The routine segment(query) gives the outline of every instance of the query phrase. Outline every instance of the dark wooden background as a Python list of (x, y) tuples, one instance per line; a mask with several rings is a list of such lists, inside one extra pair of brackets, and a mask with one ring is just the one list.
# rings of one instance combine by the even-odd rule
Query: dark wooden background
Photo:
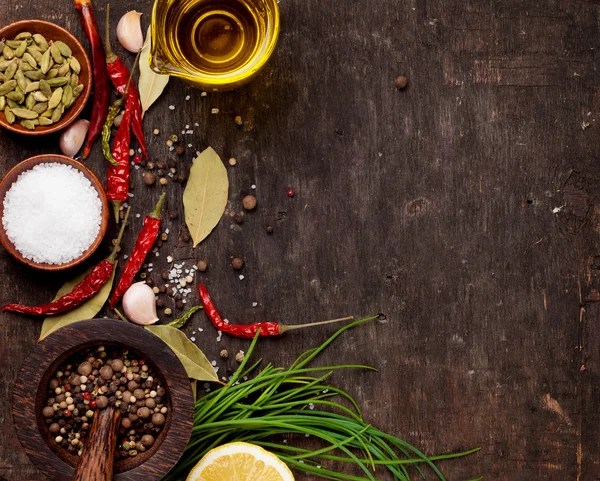
[[(207, 259), (211, 267), (203, 277), (224, 315), (233, 321), (278, 320), (291, 323), (382, 312), (387, 319), (352, 331), (331, 347), (321, 362), (373, 363), (380, 373), (347, 373), (334, 381), (354, 394), (364, 408), (368, 420), (434, 454), (481, 446), (480, 454), (442, 465), (449, 479), (527, 480), (590, 481), (600, 479), (598, 424), (600, 417), (600, 308), (600, 182), (599, 6), (568, 0), (281, 0), (282, 34), (275, 56), (257, 81), (234, 92), (204, 96), (174, 79), (146, 117), (145, 126), (153, 159), (174, 158), (165, 145), (166, 136), (198, 122), (181, 165), (191, 162), (194, 150), (212, 145), (224, 160), (234, 155), (238, 166), (230, 168), (230, 209), (239, 213), (241, 199), (255, 183), (258, 206), (239, 227), (227, 216), (209, 238), (195, 250), (176, 235), (182, 226), (181, 185), (168, 184), (168, 208), (179, 210), (179, 219), (164, 222), (173, 234), (155, 260), (154, 279), (158, 281), (169, 253), (179, 260)], [(40, 322), (24, 317), (2, 315), (0, 331), (0, 481), (41, 479), (18, 445), (11, 422), (10, 395), (19, 367), (38, 337)], [(72, 273), (48, 275), (26, 269), (2, 251), (0, 302), (44, 303)], [(0, 0), (0, 23), (35, 17), (61, 24), (84, 39), (71, 0)], [(261, 342), (260, 353), (272, 363), (287, 364), (301, 351), (325, 339), (331, 328)], [(30, 155), (58, 151), (57, 137), (33, 141), (4, 132), (0, 136), (0, 173)], [(233, 353), (249, 344), (225, 336), (219, 345), (205, 314), (197, 314), (187, 332), (203, 328), (196, 341), (212, 360), (224, 346)], [(133, 213), (145, 213), (158, 197), (161, 187), (146, 188), (135, 170)], [(151, 1), (113, 3), (113, 23), (130, 7), (142, 11), (147, 25)], [(106, 168), (98, 146), (88, 164), (103, 178)], [(230, 266), (231, 255), (245, 258), (244, 281)], [(411, 80), (407, 91), (397, 91), (393, 79), (403, 73)], [(105, 1), (96, 0), (97, 20), (103, 30)], [(128, 251), (142, 219), (135, 219), (124, 249)], [(247, 120), (242, 130), (233, 123), (236, 114)], [(237, 363), (219, 360), (221, 372)], [(297, 191), (293, 200), (285, 195), (290, 186)], [(265, 232), (266, 223), (275, 227), (271, 237)]]

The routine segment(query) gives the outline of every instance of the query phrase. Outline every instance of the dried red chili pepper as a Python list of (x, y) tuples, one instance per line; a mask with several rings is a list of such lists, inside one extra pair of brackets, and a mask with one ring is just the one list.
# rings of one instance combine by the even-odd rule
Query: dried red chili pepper
[(141, 267), (147, 255), (151, 249), (158, 236), (161, 222), (161, 209), (166, 194), (163, 193), (160, 198), (153, 211), (145, 217), (144, 222), (133, 249), (128, 259), (121, 277), (118, 284), (111, 297), (110, 303), (110, 307), (114, 308), (118, 302), (133, 282), (135, 276)]
[(116, 262), (120, 245), (129, 214), (128, 210), (118, 236), (117, 241), (109, 257), (103, 260), (87, 275), (69, 293), (50, 303), (39, 306), (26, 306), (18, 304), (7, 304), (2, 307), (2, 311), (6, 311), (34, 315), (44, 315), (48, 316), (61, 314), (72, 310), (97, 294), (104, 284), (111, 278)]
[(109, 163), (108, 172), (108, 178), (106, 192), (107, 198), (113, 205), (114, 214), (116, 223), (119, 224), (119, 213), (122, 203), (128, 199), (130, 171), (129, 156), (130, 132), (130, 125), (131, 113), (126, 109), (120, 126), (116, 133), (112, 151), (112, 157), (117, 163), (117, 167)]
[(235, 324), (230, 324), (224, 321), (215, 306), (204, 284), (200, 282), (199, 289), (199, 295), (205, 311), (214, 326), (221, 331), (240, 338), (252, 339), (258, 334), (263, 337), (280, 335), (288, 331), (321, 325), (346, 321), (350, 321), (354, 317), (349, 317), (327, 321), (301, 325), (287, 326), (274, 322), (262, 322), (245, 325)]
[(110, 90), (104, 52), (93, 13), (92, 0), (75, 0), (75, 6), (78, 12), (92, 51), (93, 83), (94, 81), (93, 102), (90, 124), (83, 152), (83, 159), (87, 158), (93, 144), (100, 134), (107, 115), (110, 101)]
[(106, 53), (106, 65), (109, 77), (119, 93), (126, 96), (126, 109), (131, 112), (131, 127), (139, 143), (144, 157), (148, 159), (147, 148), (143, 132), (142, 121), (143, 117), (142, 112), (141, 101), (138, 90), (135, 86), (135, 82), (132, 82), (126, 94), (126, 86), (130, 76), (130, 72), (121, 59), (112, 50), (109, 38), (109, 27), (110, 5), (107, 3), (106, 18), (106, 43), (105, 47)]

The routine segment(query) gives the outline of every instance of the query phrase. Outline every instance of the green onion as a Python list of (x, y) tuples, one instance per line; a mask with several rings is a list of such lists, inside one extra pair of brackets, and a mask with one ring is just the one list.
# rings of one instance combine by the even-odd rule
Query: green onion
[[(347, 392), (326, 384), (326, 380), (334, 371), (351, 368), (374, 369), (370, 367), (349, 364), (321, 367), (309, 367), (310, 363), (344, 331), (377, 318), (377, 316), (356, 321), (340, 329), (323, 344), (300, 355), (289, 369), (273, 367), (270, 363), (252, 379), (240, 381), (256, 370), (261, 361), (245, 368), (258, 340), (258, 335), (253, 341), (244, 360), (228, 384), (196, 401), (192, 437), (181, 460), (163, 481), (183, 481), (192, 469), (209, 450), (226, 443), (240, 441), (256, 444), (274, 453), (291, 468), (323, 479), (361, 481), (376, 481), (382, 469), (388, 471), (395, 480), (408, 481), (412, 479), (409, 469), (424, 477), (423, 467), (431, 470), (440, 481), (446, 479), (435, 462), (465, 456), (480, 450), (476, 449), (463, 452), (428, 457), (415, 447), (366, 423), (356, 402)], [(293, 435), (294, 442), (303, 435), (319, 439), (323, 447), (313, 450), (278, 442), (284, 435)], [(348, 464), (354, 473), (337, 471)], [(339, 398), (346, 401), (351, 407), (340, 404)], [(322, 373), (315, 377), (308, 374), (318, 372)]]

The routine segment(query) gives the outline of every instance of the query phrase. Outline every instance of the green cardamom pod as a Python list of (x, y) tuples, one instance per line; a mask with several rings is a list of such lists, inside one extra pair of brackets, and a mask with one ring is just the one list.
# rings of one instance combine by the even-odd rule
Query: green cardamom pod
[(20, 46), (22, 41), (20, 40), (16, 40), (12, 39), (14, 40), (7, 40), (5, 43), (5, 45), (12, 49), (13, 51)]
[(4, 74), (0, 72), (0, 84), (4, 82), (6, 79)]
[(37, 46), (44, 52), (48, 49), (48, 43), (44, 37), (40, 34), (33, 34), (33, 39)]
[(51, 118), (53, 122), (54, 123), (58, 122), (61, 119), (64, 112), (64, 106), (61, 104), (54, 109), (54, 110)]
[(17, 87), (17, 83), (16, 80), (9, 80), (0, 86), (0, 95), (5, 95), (12, 91)]
[(76, 73), (72, 73), (71, 76), (70, 81), (70, 85), (73, 89), (79, 85), (79, 75)]
[(27, 85), (28, 80), (25, 77), (23, 72), (18, 70), (17, 70), (14, 77), (17, 82), (18, 85), (23, 92), (27, 91)]
[(53, 115), (54, 110), (52, 109), (48, 109), (41, 114), (40, 113), (40, 117), (49, 118), (51, 118)]
[(49, 98), (52, 94), (52, 90), (47, 81), (43, 79), (39, 81), (39, 88), (42, 94)]
[(69, 76), (70, 78), (70, 67), (69, 63), (65, 63), (59, 68), (58, 72), (58, 76), (61, 77)]
[(47, 102), (39, 102), (41, 103), (37, 103), (32, 109), (32, 110), (40, 115), (41, 115), (48, 110), (48, 106)]
[(48, 104), (49, 108), (56, 108), (61, 102), (63, 94), (63, 88), (61, 87), (55, 90), (52, 95), (48, 101)]
[(17, 108), (19, 108), (19, 104), (18, 104), (12, 100), (7, 98), (7, 104), (10, 109)]
[(7, 45), (6, 44), (3, 50), (3, 56), (6, 57), (4, 58), (9, 60), (12, 59), (14, 56), (14, 51)]
[(32, 120), (38, 118), (39, 116), (37, 113), (29, 109), (19, 108), (14, 108), (16, 109), (12, 109), (12, 111), (15, 115), (17, 117), (23, 119), (27, 119)]
[(14, 53), (17, 58), (21, 58), (25, 52), (27, 48), (27, 40), (24, 40), (20, 43), (22, 44), (16, 49)]
[(43, 58), (43, 54), (41, 51), (37, 50), (32, 50), (30, 53), (28, 50), (27, 54), (28, 53), (34, 58), (37, 63), (37, 64), (41, 64), (41, 62)]
[(29, 45), (26, 50), (28, 52), (31, 54), (34, 52), (36, 52), (41, 54), (45, 53), (36, 45)]
[(7, 102), (6, 101), (6, 97), (4, 96), (0, 96), (0, 111), (3, 111), (6, 107)]
[(40, 82), (38, 81), (30, 81), (27, 85), (26, 90), (25, 88), (25, 93), (30, 93), (40, 89), (39, 88)]
[(76, 74), (80, 74), (81, 70), (81, 66), (79, 61), (74, 57), (72, 57), (69, 59), (69, 63), (72, 69)]
[(17, 62), (13, 62), (6, 70), (4, 74), (5, 76), (5, 81), (10, 80), (14, 77), (15, 73), (17, 72), (18, 66)]
[(67, 109), (73, 106), (73, 105), (76, 101), (77, 100), (73, 97), (67, 105), (65, 105), (66, 110)]
[(20, 61), (18, 65), (18, 70), (20, 70), (24, 72), (26, 72), (34, 70), (34, 68), (26, 62)]
[(46, 51), (42, 56), (40, 63), (40, 65), (42, 73), (47, 74), (52, 66), (53, 65), (53, 61), (50, 52), (50, 50), (46, 50)]
[(7, 98), (12, 100), (20, 104), (24, 101), (25, 97), (24, 92), (17, 86), (14, 91), (11, 92), (7, 94)]
[(34, 106), (35, 106), (37, 102), (33, 95), (32, 94), (28, 94), (25, 99), (25, 107), (28, 109), (32, 110)]
[(36, 123), (31, 120), (22, 120), (21, 122), (20, 120), (20, 125), (29, 130), (34, 130), (36, 127)]
[(51, 79), (47, 80), (47, 84), (48, 83), (50, 87), (61, 87), (69, 83), (70, 78), (66, 77), (58, 77)]
[(52, 57), (57, 64), (61, 64), (63, 63), (63, 59), (60, 50), (57, 45), (55, 41), (54, 43), (51, 44), (50, 49)]
[(23, 60), (30, 64), (33, 68), (37, 68), (38, 65), (37, 62), (32, 55), (27, 52), (23, 54)]
[(0, 71), (4, 72), (12, 63), (16, 63), (12, 60), (3, 60), (1, 61), (0, 62)]
[(83, 91), (84, 89), (84, 85), (82, 84), (80, 84), (73, 88), (73, 95), (75, 99), (79, 97)]
[(49, 80), (57, 77), (58, 73), (58, 69), (56, 68), (52, 68), (51, 71), (50, 69), (46, 75), (46, 80)]
[(10, 108), (9, 107), (5, 107), (4, 112), (5, 117), (7, 121), (9, 124), (13, 124), (16, 120), (16, 118), (14, 114)]
[(44, 126), (52, 125), (53, 123), (51, 119), (49, 118), (41, 117), (37, 119), (39, 121), (39, 125)]
[(72, 56), (72, 52), (69, 46), (64, 43), (65, 42), (60, 41), (56, 41), (55, 44), (58, 48), (60, 52), (63, 57), (68, 58)]
[(25, 76), (31, 80), (39, 80), (37, 81), (44, 79), (44, 74), (39, 70), (33, 70), (25, 72)]
[(27, 32), (25, 31), (18, 34), (15, 38), (15, 40), (31, 39), (32, 35), (30, 32)]
[(73, 99), (73, 90), (71, 86), (70, 85), (66, 85), (63, 90), (63, 92), (61, 102), (67, 108)]
[(38, 102), (48, 102), (49, 98), (40, 91), (34, 91), (32, 95), (34, 99)]

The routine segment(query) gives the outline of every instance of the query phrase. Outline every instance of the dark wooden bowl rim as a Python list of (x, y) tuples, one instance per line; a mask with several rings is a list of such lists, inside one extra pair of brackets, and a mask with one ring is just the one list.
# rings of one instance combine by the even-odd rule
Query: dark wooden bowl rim
[[(110, 216), (107, 197), (103, 187), (96, 175), (81, 163), (69, 157), (56, 154), (43, 154), (26, 159), (15, 166), (8, 172), (0, 183), (0, 243), (9, 253), (21, 262), (31, 267), (43, 270), (52, 271), (64, 270), (75, 266), (81, 263), (91, 256), (100, 245), (106, 233)], [(4, 211), (4, 200), (7, 192), (20, 174), (31, 169), (40, 163), (58, 163), (71, 166), (81, 172), (92, 184), (97, 191), (102, 204), (101, 222), (100, 229), (97, 237), (90, 247), (79, 257), (67, 263), (59, 264), (38, 263), (24, 257), (8, 237), (2, 222)]]
[(0, 29), (0, 38), (11, 38), (24, 31), (28, 31), (32, 33), (40, 33), (50, 40), (63, 40), (71, 49), (74, 55), (81, 64), (80, 83), (84, 85), (84, 89), (71, 108), (65, 111), (63, 117), (58, 123), (47, 126), (38, 126), (33, 130), (26, 129), (17, 122), (10, 124), (6, 121), (3, 113), (0, 114), (0, 125), (5, 128), (16, 133), (29, 136), (37, 136), (49, 134), (62, 130), (76, 120), (84, 108), (90, 96), (92, 88), (92, 67), (86, 51), (77, 38), (64, 28), (56, 24), (41, 20), (31, 19), (14, 22), (5, 26)]
[(136, 457), (115, 463), (115, 481), (149, 481), (161, 479), (177, 462), (185, 449), (191, 435), (194, 409), (190, 383), (184, 368), (172, 350), (159, 338), (145, 329), (120, 320), (104, 319), (95, 319), (78, 322), (60, 329), (37, 344), (22, 366), (13, 391), (12, 413), (16, 431), (23, 448), (33, 463), (51, 479), (57, 481), (66, 481), (72, 478), (78, 457), (70, 454), (56, 445), (52, 440), (41, 412), (45, 404), (48, 382), (60, 364), (78, 351), (100, 345), (126, 348), (140, 355), (150, 364), (166, 387), (169, 410), (165, 426), (152, 448)]

